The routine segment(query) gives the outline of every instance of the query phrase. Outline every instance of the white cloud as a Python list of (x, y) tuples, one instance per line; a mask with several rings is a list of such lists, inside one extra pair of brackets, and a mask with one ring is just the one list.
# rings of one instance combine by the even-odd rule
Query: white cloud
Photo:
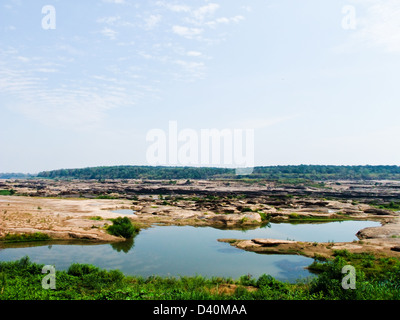
[(135, 24), (129, 21), (125, 21), (119, 16), (108, 16), (110, 17), (105, 17), (99, 18), (95, 21), (98, 23), (100, 23), (108, 25), (114, 27), (134, 27), (135, 25)]
[(200, 21), (203, 21), (206, 17), (211, 16), (218, 10), (220, 6), (218, 4), (214, 3), (210, 3), (210, 4), (201, 7), (193, 11), (192, 14), (194, 18)]
[(237, 16), (233, 16), (235, 17), (230, 18), (230, 21), (237, 23), (245, 19), (243, 16), (239, 15)]
[(155, 58), (151, 55), (145, 52), (141, 51), (140, 52), (139, 50), (138, 55), (146, 59), (153, 59)]
[[(74, 80), (63, 77), (63, 81), (53, 81), (61, 68), (68, 67), (42, 57), (24, 57), (19, 54), (18, 50), (11, 48), (7, 50), (0, 50), (0, 95), (2, 102), (2, 106), (31, 119), (47, 126), (58, 127), (63, 127), (74, 130), (79, 130), (83, 128), (90, 130), (101, 125), (109, 110), (119, 107), (133, 104), (135, 94), (125, 92), (124, 84), (109, 76), (95, 76), (84, 79)], [(52, 78), (47, 78), (51, 72)]]
[(11, 94), (16, 94), (17, 97), (22, 92), (26, 92), (30, 90), (34, 90), (37, 88), (37, 84), (40, 78), (36, 78), (32, 76), (22, 76), (22, 72), (8, 69), (0, 70), (0, 93)]
[(100, 75), (95, 75), (91, 77), (97, 80), (105, 81), (110, 82), (117, 82), (117, 79), (115, 78), (111, 78), (106, 76)]
[(183, 76), (178, 76), (181, 78), (185, 78), (191, 80), (196, 79), (200, 79), (204, 78), (205, 70), (205, 64), (202, 62), (197, 62), (181, 60), (176, 60), (174, 63), (182, 67), (186, 74), (186, 76), (182, 77)]
[(195, 57), (199, 57), (202, 56), (202, 53), (197, 51), (189, 51), (185, 54), (187, 54), (187, 56)]
[(247, 12), (252, 12), (252, 7), (250, 6), (242, 6), (242, 9), (246, 11)]
[(178, 13), (183, 12), (190, 12), (191, 10), (191, 8), (189, 6), (185, 5), (178, 5), (174, 4), (166, 3), (162, 1), (158, 1), (157, 4), (157, 5), (165, 7), (171, 11), (174, 12)]
[(225, 17), (220, 17), (222, 18), (217, 18), (215, 21), (218, 23), (226, 23), (226, 24), (230, 22), (230, 19), (229, 19)]
[(136, 42), (134, 41), (129, 41), (125, 42), (118, 42), (117, 45), (120, 46), (124, 47), (125, 46), (132, 46), (136, 45)]
[(172, 27), (172, 31), (176, 34), (183, 37), (188, 38), (190, 39), (203, 33), (203, 29), (199, 28), (191, 28), (184, 26), (180, 26), (176, 25)]
[(103, 0), (103, 2), (107, 3), (122, 4), (126, 4), (126, 1), (124, 0)]
[(208, 3), (204, 5), (195, 7), (190, 7), (185, 4), (172, 4), (166, 1), (157, 1), (156, 5), (166, 8), (170, 11), (182, 14), (181, 22), (172, 26), (172, 31), (173, 33), (188, 39), (193, 39), (209, 43), (209, 44), (218, 43), (221, 39), (220, 35), (216, 36), (216, 34), (210, 34), (205, 37), (203, 34), (209, 29), (214, 29), (220, 25), (228, 25), (232, 23), (238, 23), (244, 19), (244, 16), (238, 15), (230, 17), (228, 16), (215, 17), (217, 12), (221, 9), (220, 4), (206, 1)]
[(229, 24), (233, 22), (234, 23), (238, 23), (243, 20), (244, 20), (244, 17), (240, 15), (229, 18), (225, 17), (221, 17), (211, 21), (206, 22), (205, 24), (210, 27), (215, 27), (219, 24)]
[(67, 60), (74, 59), (70, 57), (72, 56), (81, 56), (85, 54), (86, 53), (82, 50), (78, 49), (75, 47), (68, 44), (58, 44), (54, 46), (54, 49), (58, 51), (62, 51), (69, 55), (70, 56), (65, 59)]
[(102, 34), (107, 37), (111, 40), (115, 40), (116, 39), (116, 35), (119, 33), (107, 27), (106, 27), (101, 30), (101, 32)]
[(47, 81), (43, 79), (19, 76), (14, 75), (11, 82), (4, 86), (0, 83), (0, 92), (12, 93), (15, 95), (12, 104), (4, 103), (4, 105), (30, 119), (34, 120), (47, 126), (58, 127), (63, 127), (75, 130), (91, 129), (99, 126), (106, 117), (107, 111), (126, 104), (126, 101), (131, 101), (124, 92), (123, 88), (120, 89), (111, 87), (107, 85), (103, 87), (100, 86), (76, 87), (65, 85), (49, 90)]
[(109, 17), (105, 17), (97, 19), (97, 22), (100, 23), (104, 23), (110, 25), (116, 25), (114, 24), (122, 18), (119, 16), (111, 16)]
[(39, 68), (35, 70), (35, 71), (43, 73), (54, 73), (59, 71), (58, 69), (50, 68)]
[(149, 17), (145, 19), (145, 28), (148, 29), (152, 29), (156, 27), (160, 22), (162, 20), (162, 16), (160, 15), (150, 15)]
[(29, 62), (32, 60), (30, 58), (21, 56), (18, 56), (17, 59), (22, 62)]

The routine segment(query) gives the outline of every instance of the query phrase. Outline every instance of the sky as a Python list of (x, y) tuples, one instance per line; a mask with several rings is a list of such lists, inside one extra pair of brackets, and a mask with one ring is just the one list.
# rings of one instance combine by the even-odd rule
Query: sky
[[(199, 160), (206, 149), (201, 149), (203, 130), (226, 130), (232, 139), (233, 152), (240, 150), (255, 166), (313, 164), (340, 165), (398, 165), (400, 158), (398, 143), (400, 132), (400, 3), (396, 0), (350, 0), (344, 1), (296, 0), (168, 0), (45, 0), (2, 0), (0, 8), (0, 172), (35, 173), (46, 170), (111, 165), (203, 165), (208, 163)], [(221, 158), (215, 166), (239, 166), (239, 160), (229, 163)], [(241, 139), (234, 135), (235, 130), (243, 135)], [(178, 164), (170, 154), (178, 154)]]

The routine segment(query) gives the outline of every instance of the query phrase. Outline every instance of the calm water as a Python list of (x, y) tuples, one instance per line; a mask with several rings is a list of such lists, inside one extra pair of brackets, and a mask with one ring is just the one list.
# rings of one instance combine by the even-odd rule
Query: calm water
[(31, 247), (8, 248), (0, 250), (0, 261), (16, 260), (28, 254), (33, 262), (55, 265), (57, 270), (66, 270), (72, 262), (89, 263), (107, 269), (119, 269), (126, 274), (146, 276), (155, 275), (167, 276), (194, 275), (230, 277), (235, 278), (249, 274), (257, 278), (264, 273), (269, 274), (280, 280), (291, 281), (312, 275), (303, 268), (312, 263), (313, 259), (295, 255), (270, 255), (247, 252), (217, 241), (218, 238), (236, 238), (241, 239), (268, 238), (323, 242), (332, 241), (336, 242), (358, 240), (355, 235), (358, 230), (367, 227), (379, 226), (379, 223), (364, 221), (347, 221), (321, 224), (272, 224), (268, 227), (245, 231), (237, 230), (223, 230), (209, 227), (173, 226), (156, 226), (141, 231), (133, 241), (117, 244), (85, 245), (46, 245)]
[(125, 215), (135, 215), (136, 211), (134, 211), (130, 209), (117, 209), (119, 210), (115, 210), (111, 212)]

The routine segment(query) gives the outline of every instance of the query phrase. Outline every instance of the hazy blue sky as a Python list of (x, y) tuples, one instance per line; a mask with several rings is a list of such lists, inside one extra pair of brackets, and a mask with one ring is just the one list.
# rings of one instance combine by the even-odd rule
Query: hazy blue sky
[[(254, 128), (255, 146), (254, 159), (256, 165), (299, 164), (399, 164), (400, 108), (400, 2), (396, 0), (350, 0), (346, 1), (296, 0), (209, 0), (177, 1), (157, 0), (140, 1), (126, 0), (2, 0), (0, 6), (0, 172), (35, 172), (54, 169), (106, 165), (124, 165), (147, 164), (146, 151), (150, 147), (145, 135), (152, 129), (168, 130), (168, 121), (176, 121), (180, 130)], [(46, 10), (46, 5), (52, 6), (56, 12)]]

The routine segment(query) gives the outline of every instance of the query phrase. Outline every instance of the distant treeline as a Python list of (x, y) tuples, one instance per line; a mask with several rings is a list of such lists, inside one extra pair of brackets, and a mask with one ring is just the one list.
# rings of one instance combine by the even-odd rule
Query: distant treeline
[(157, 180), (180, 179), (258, 179), (276, 180), (295, 179), (320, 180), (372, 180), (377, 179), (400, 180), (400, 166), (345, 166), (323, 165), (295, 165), (293, 166), (269, 166), (255, 167), (251, 175), (237, 176), (234, 169), (202, 167), (172, 167), (150, 166), (126, 166), (94, 167), (78, 169), (64, 169), (42, 172), (36, 176), (42, 178), (77, 179), (148, 179)]
[(236, 172), (230, 169), (218, 168), (211, 168), (205, 167), (201, 168), (193, 167), (177, 167), (145, 166), (112, 166), (110, 167), (94, 167), (79, 169), (63, 169), (38, 173), (38, 177), (43, 178), (64, 178), (87, 179), (150, 179), (155, 180), (178, 179), (210, 179), (222, 176), (232, 176)]
[(33, 177), (37, 176), (35, 175), (28, 174), (22, 173), (0, 173), (0, 179), (25, 179)]

